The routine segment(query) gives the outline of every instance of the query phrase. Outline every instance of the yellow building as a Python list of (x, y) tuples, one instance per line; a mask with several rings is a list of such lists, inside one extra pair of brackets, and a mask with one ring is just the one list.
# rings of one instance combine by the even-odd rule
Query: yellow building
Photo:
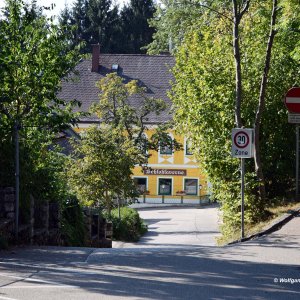
[[(163, 99), (167, 105), (167, 109), (162, 113), (158, 115), (154, 114), (150, 114), (146, 124), (148, 129), (146, 133), (148, 139), (155, 131), (157, 124), (163, 123), (169, 121), (172, 117), (169, 111), (171, 106), (171, 102), (167, 95), (172, 80), (172, 76), (169, 70), (174, 64), (174, 58), (169, 55), (157, 55), (153, 56), (145, 55), (111, 54), (100, 54), (100, 49), (99, 45), (93, 45), (93, 50), (92, 59), (84, 59), (77, 67), (78, 77), (75, 81), (63, 81), (60, 97), (66, 100), (72, 100), (76, 99), (82, 103), (80, 110), (84, 111), (88, 111), (92, 103), (98, 101), (98, 95), (99, 91), (95, 84), (102, 78), (111, 72), (115, 72), (127, 81), (133, 80), (137, 80), (140, 85), (145, 87), (147, 92), (151, 97)], [(144, 167), (136, 166), (133, 171), (133, 177), (141, 193), (139, 201), (155, 203), (157, 202), (172, 203), (199, 203), (200, 197), (208, 194), (207, 182), (205, 176), (199, 167), (190, 151), (188, 140), (172, 131), (169, 133), (170, 137), (183, 145), (183, 150), (179, 151), (175, 151), (168, 147), (162, 147), (157, 151), (151, 151), (147, 166)], [(81, 131), (93, 124), (99, 124), (99, 119), (95, 116), (89, 116), (80, 120), (78, 130)], [(137, 97), (130, 99), (130, 104), (138, 109), (141, 102)]]
[[(192, 154), (189, 148), (189, 142), (182, 136), (170, 131), (169, 136), (183, 145), (183, 150), (177, 151), (173, 151), (168, 147), (161, 148), (157, 151), (151, 151), (147, 166), (143, 168), (137, 165), (133, 171), (134, 175), (133, 176), (140, 191), (141, 191), (140, 202), (163, 203), (179, 203), (183, 202), (187, 203), (199, 203), (200, 197), (205, 201), (207, 194), (207, 185), (206, 178), (201, 171)], [(148, 139), (155, 132), (151, 129), (146, 132)]]

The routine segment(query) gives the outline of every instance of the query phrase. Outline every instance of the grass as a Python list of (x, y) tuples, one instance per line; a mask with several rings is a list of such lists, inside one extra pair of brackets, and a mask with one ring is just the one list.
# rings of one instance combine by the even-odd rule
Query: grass
[[(256, 224), (245, 224), (245, 237), (250, 236), (259, 232), (260, 232), (267, 227), (271, 225), (274, 221), (276, 219), (284, 214), (294, 210), (299, 209), (300, 205), (299, 201), (298, 203), (293, 202), (291, 203), (287, 203), (279, 205), (275, 207), (272, 207), (267, 209), (270, 213), (270, 217), (268, 220), (260, 222)], [(233, 241), (241, 239), (241, 231), (242, 230), (238, 229), (230, 235), (225, 237), (221, 236), (217, 238), (217, 243), (220, 247), (221, 246), (225, 245)]]

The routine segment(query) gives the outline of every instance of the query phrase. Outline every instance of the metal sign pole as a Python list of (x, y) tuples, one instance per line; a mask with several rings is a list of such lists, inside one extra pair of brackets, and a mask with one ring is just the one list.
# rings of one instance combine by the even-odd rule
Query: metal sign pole
[(297, 202), (299, 195), (299, 125), (296, 125), (296, 195), (296, 199), (295, 199)]
[(245, 159), (243, 158), (241, 158), (241, 238), (243, 239), (245, 235), (244, 234), (244, 195), (245, 179), (244, 181), (245, 173)]
[(241, 164), (240, 168), (241, 174), (241, 239), (243, 240), (245, 236), (244, 223), (244, 208), (245, 180), (245, 158), (253, 158), (254, 144), (254, 128), (233, 128), (232, 131), (232, 157), (241, 158)]

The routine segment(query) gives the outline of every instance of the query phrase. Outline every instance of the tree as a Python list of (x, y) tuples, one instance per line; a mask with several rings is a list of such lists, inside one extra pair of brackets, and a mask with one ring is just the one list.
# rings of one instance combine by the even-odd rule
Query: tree
[[(0, 41), (2, 45), (0, 55), (0, 129), (1, 149), (0, 153), (1, 169), (6, 171), (2, 175), (1, 184), (13, 185), (13, 166), (18, 170), (18, 148), (20, 139), (21, 187), (21, 207), (24, 203), (29, 194), (35, 192), (45, 200), (51, 198), (55, 194), (54, 187), (55, 177), (59, 171), (55, 174), (49, 162), (55, 156), (47, 153), (54, 134), (77, 120), (77, 116), (71, 112), (74, 103), (67, 103), (57, 96), (60, 86), (61, 79), (69, 74), (80, 60), (78, 46), (69, 51), (68, 39), (71, 34), (67, 27), (61, 27), (54, 24), (43, 15), (43, 10), (36, 5), (34, 0), (30, 5), (21, 0), (7, 0), (1, 18)], [(13, 149), (16, 154), (16, 164), (13, 163)], [(15, 142), (15, 150), (12, 144), (13, 140), (13, 130)], [(16, 170), (16, 182), (20, 176)], [(8, 152), (9, 156), (2, 156)], [(43, 182), (43, 187), (39, 184)]]
[(121, 22), (121, 33), (123, 41), (123, 53), (142, 53), (145, 51), (140, 49), (142, 49), (152, 41), (152, 36), (155, 30), (148, 25), (148, 20), (152, 18), (155, 11), (155, 8), (152, 0), (131, 0), (129, 4), (124, 6), (120, 14)]
[[(239, 224), (239, 183), (238, 162), (230, 157), (230, 131), (235, 126), (255, 127), (260, 126), (260, 134), (255, 137), (260, 142), (261, 158), (264, 169), (267, 196), (273, 197), (291, 188), (292, 160), (283, 153), (293, 144), (286, 118), (286, 113), (281, 100), (285, 91), (297, 81), (297, 72), (299, 65), (297, 42), (299, 38), (297, 17), (299, 12), (299, 5), (295, 2), (282, 1), (281, 10), (276, 9), (276, 2), (243, 1), (228, 3), (216, 1), (214, 6), (206, 9), (185, 37), (184, 41), (176, 53), (177, 61), (174, 71), (176, 79), (171, 96), (175, 105), (175, 116), (181, 130), (191, 135), (199, 160), (204, 166), (214, 186), (215, 196), (223, 203), (222, 207), (226, 231)], [(266, 216), (265, 210), (269, 202), (261, 194), (261, 179), (251, 160), (247, 160), (247, 184), (246, 188), (247, 222), (254, 222)], [(275, 21), (274, 14), (275, 9), (277, 13), (276, 37), (270, 44), (270, 38), (274, 38)], [(274, 59), (270, 60), (271, 48)], [(288, 152), (293, 153), (292, 147)], [(284, 71), (285, 77), (281, 76)]]
[(77, 45), (79, 41), (84, 41), (86, 45), (82, 50), (83, 53), (89, 53), (91, 49), (90, 45), (96, 43), (100, 43), (102, 53), (144, 53), (145, 51), (140, 49), (152, 41), (152, 35), (154, 31), (148, 24), (148, 19), (152, 18), (155, 10), (154, 5), (152, 0), (146, 0), (140, 1), (132, 0), (129, 5), (125, 6), (119, 11), (117, 6), (113, 6), (111, 0), (77, 0), (73, 5), (71, 9), (65, 8), (60, 15), (59, 21), (61, 25), (68, 24), (73, 25), (73, 36), (70, 41), (72, 45)]
[[(164, 52), (168, 52), (173, 53), (182, 42), (185, 34), (189, 29), (203, 13), (203, 8), (199, 4), (199, 0), (162, 0), (157, 6), (157, 8), (154, 14), (153, 18), (149, 19), (150, 26), (155, 29), (153, 36), (153, 40), (146, 46), (148, 54), (158, 54)], [(208, 1), (201, 1), (202, 3), (206, 3)]]
[[(134, 166), (138, 164), (144, 166), (147, 162), (148, 155), (146, 150), (151, 149), (157, 149), (160, 140), (166, 136), (165, 132), (159, 128), (157, 134), (153, 136), (152, 140), (146, 140), (143, 134), (147, 127), (146, 123), (148, 115), (152, 113), (158, 114), (165, 109), (165, 102), (159, 99), (155, 99), (146, 96), (144, 88), (139, 86), (136, 80), (131, 81), (125, 84), (123, 79), (112, 72), (98, 82), (98, 86), (100, 90), (99, 102), (92, 106), (91, 111), (97, 114), (102, 124), (98, 127), (92, 127), (84, 134), (81, 141), (76, 148), (76, 152), (68, 167), (68, 171), (70, 188), (78, 195), (79, 200), (86, 204), (93, 205), (99, 204), (110, 211), (112, 207), (113, 198), (132, 198), (138, 195), (132, 178), (131, 177)], [(141, 105), (137, 109), (130, 104), (130, 97), (134, 97), (132, 96), (141, 98)]]
[(82, 139), (76, 148), (74, 158), (70, 163), (68, 169), (69, 183), (79, 200), (85, 205), (89, 205), (104, 207), (110, 212), (113, 204), (113, 200), (123, 196), (123, 199), (134, 198), (137, 194), (131, 177), (132, 173), (131, 170), (134, 166), (135, 160), (135, 156), (133, 144), (116, 130), (109, 127), (104, 127), (100, 128), (94, 127), (90, 127), (85, 133)]
[(114, 43), (113, 39), (118, 21), (118, 10), (116, 6), (111, 8), (112, 4), (112, 0), (89, 0), (88, 5), (87, 12), (87, 16), (91, 25), (87, 28), (87, 32), (89, 36), (89, 40), (87, 42), (90, 44), (100, 43), (103, 52), (106, 53), (110, 52), (113, 43)]
[(117, 6), (112, 7), (112, 0), (76, 0), (70, 9), (66, 7), (61, 13), (59, 17), (59, 22), (61, 25), (68, 24), (73, 26), (72, 31), (73, 34), (70, 38), (69, 42), (74, 46), (84, 41), (85, 45), (81, 50), (82, 53), (90, 53), (91, 49), (91, 44), (100, 43), (102, 47), (102, 52), (107, 53), (115, 53), (116, 51), (120, 24)]
[(71, 72), (79, 61), (80, 57), (78, 51), (78, 47), (70, 52), (67, 42), (69, 32), (53, 23), (49, 23), (45, 16), (37, 16), (37, 8), (24, 3), (22, 0), (15, 1), (7, 0), (6, 5), (3, 12), (4, 16), (1, 22), (0, 41), (2, 44), (0, 58), (0, 109), (1, 123), (6, 124), (6, 128), (10, 129), (16, 123), (23, 126), (50, 126), (54, 129), (59, 129), (60, 126), (68, 124), (74, 120), (74, 115), (71, 113), (72, 103), (68, 103), (58, 98), (57, 94), (60, 88), (61, 79)]
[[(72, 26), (72, 36), (70, 41), (73, 47), (80, 44), (80, 43), (88, 41), (90, 37), (88, 33), (88, 29), (90, 26), (90, 21), (87, 15), (88, 5), (88, 0), (77, 0), (73, 5), (73, 6), (70, 10), (66, 5), (59, 17), (59, 24), (63, 26), (70, 25)], [(87, 52), (87, 46), (86, 44), (80, 49), (83, 53)]]

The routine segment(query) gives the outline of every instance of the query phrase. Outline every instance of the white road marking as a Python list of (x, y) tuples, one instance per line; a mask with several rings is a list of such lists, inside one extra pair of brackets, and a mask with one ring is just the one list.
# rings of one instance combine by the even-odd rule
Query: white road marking
[[(70, 285), (54, 285), (50, 284), (52, 285), (26, 285), (19, 286), (21, 285), (13, 286), (9, 286), (1, 287), (1, 289), (28, 289), (45, 288), (49, 289), (52, 288), (56, 288), (54, 289), (61, 288), (65, 288), (80, 289), (80, 287), (78, 287)], [(0, 295), (0, 300), (1, 300), (1, 296)]]
[(5, 296), (0, 296), (0, 300), (18, 300), (14, 298), (3, 297)]

